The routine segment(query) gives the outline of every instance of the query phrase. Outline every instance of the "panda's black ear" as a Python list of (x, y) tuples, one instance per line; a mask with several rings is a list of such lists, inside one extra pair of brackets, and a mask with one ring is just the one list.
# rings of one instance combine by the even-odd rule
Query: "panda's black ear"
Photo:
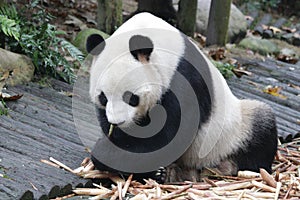
[(153, 43), (148, 37), (140, 35), (135, 35), (131, 37), (129, 41), (129, 49), (134, 58), (141, 62), (148, 62), (151, 54), (153, 50)]
[(105, 46), (105, 41), (101, 35), (97, 34), (94, 34), (90, 35), (87, 39), (86, 44), (86, 48), (87, 52), (93, 55), (99, 55), (103, 50)]

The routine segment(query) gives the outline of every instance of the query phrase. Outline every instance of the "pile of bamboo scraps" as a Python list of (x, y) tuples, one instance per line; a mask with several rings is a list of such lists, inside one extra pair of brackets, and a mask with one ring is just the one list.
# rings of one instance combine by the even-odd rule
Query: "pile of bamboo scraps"
[(118, 175), (107, 172), (102, 172), (95, 169), (93, 163), (87, 158), (83, 161), (80, 167), (74, 170), (66, 166), (60, 162), (52, 158), (42, 161), (57, 167), (62, 168), (84, 178), (95, 179), (93, 178), (101, 179), (103, 178), (112, 180), (113, 184), (108, 188), (94, 183), (94, 188), (75, 188), (72, 195), (89, 195), (91, 200), (108, 198), (113, 199), (172, 199), (300, 199), (300, 141), (298, 138), (292, 142), (280, 146), (273, 165), (274, 174), (270, 174), (262, 168), (259, 173), (247, 171), (240, 171), (237, 177), (223, 176), (215, 174), (203, 178), (204, 182), (185, 182), (173, 184), (159, 184), (153, 180), (145, 180), (145, 185), (134, 180), (130, 175), (127, 180), (120, 178)]

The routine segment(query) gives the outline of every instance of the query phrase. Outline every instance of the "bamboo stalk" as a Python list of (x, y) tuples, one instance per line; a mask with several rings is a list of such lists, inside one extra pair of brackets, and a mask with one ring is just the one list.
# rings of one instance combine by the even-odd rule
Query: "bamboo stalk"
[(159, 185), (156, 186), (156, 191), (155, 198), (160, 199), (162, 195), (162, 191)]
[(263, 180), (270, 186), (274, 188), (276, 188), (277, 184), (273, 177), (264, 169), (262, 168), (260, 168), (260, 174)]
[(87, 165), (86, 165), (82, 171), (84, 173), (86, 173), (94, 169), (95, 167), (92, 161), (89, 161)]
[(74, 173), (72, 169), (64, 164), (57, 160), (52, 157), (50, 157), (49, 160), (61, 167), (66, 170), (72, 173)]
[(72, 191), (75, 192), (73, 193), (80, 195), (99, 195), (107, 193), (105, 190), (96, 188), (78, 188)]
[(280, 192), (280, 191), (282, 184), (281, 182), (277, 182), (277, 185), (275, 194), (275, 198), (273, 199), (278, 200)]
[(38, 188), (31, 182), (29, 182), (31, 186), (32, 186), (34, 190), (38, 191)]
[(78, 174), (79, 174), (83, 171), (84, 167), (85, 166), (81, 166), (73, 170), (73, 173)]
[(44, 163), (57, 168), (60, 168), (60, 166), (48, 160), (41, 159), (40, 161), (43, 163)]
[(101, 179), (110, 178), (111, 175), (109, 174), (100, 173), (98, 174), (92, 173), (88, 173), (84, 175), (83, 174), (83, 178), (90, 179), (94, 179), (98, 178)]
[(133, 176), (133, 174), (131, 174), (128, 178), (124, 185), (122, 192), (122, 197), (125, 197), (126, 194), (132, 180)]
[(237, 199), (240, 200), (242, 199), (245, 193), (245, 190), (243, 190), (240, 194)]
[(276, 190), (276, 189), (270, 186), (264, 184), (260, 182), (254, 181), (250, 182), (256, 187), (268, 192), (274, 192), (275, 194)]
[(186, 185), (188, 186), (184, 186), (180, 189), (170, 193), (167, 195), (162, 197), (161, 200), (165, 200), (174, 199), (172, 198), (177, 197), (177, 195), (182, 193), (189, 189), (190, 188), (192, 188), (192, 185)]
[(70, 198), (75, 196), (74, 192), (73, 194), (69, 194), (61, 197), (57, 197), (53, 200), (62, 200)]
[(205, 182), (209, 184), (214, 187), (217, 187), (219, 185), (216, 185), (213, 181), (208, 179), (209, 178), (205, 178), (203, 179), (204, 181)]
[(291, 183), (283, 199), (288, 199), (290, 193), (294, 185), (295, 184)]
[(123, 179), (116, 175), (111, 176), (109, 177), (114, 183), (118, 184), (118, 182), (121, 182), (123, 185), (125, 183), (124, 179)]
[(89, 198), (89, 200), (97, 200), (106, 199), (113, 195), (114, 193), (115, 192), (112, 191), (102, 194), (92, 197)]
[(246, 171), (239, 171), (238, 173), (238, 177), (243, 178), (256, 178), (260, 177), (260, 174), (259, 173), (245, 170)]
[(118, 198), (119, 194), (118, 190), (117, 189), (111, 197), (110, 200), (116, 200)]
[(242, 189), (248, 188), (254, 185), (250, 182), (244, 182), (242, 183), (234, 183), (230, 185), (220, 187), (214, 188), (212, 189), (218, 191), (224, 190), (222, 191), (229, 191), (233, 190)]
[[(122, 197), (122, 184), (123, 186), (122, 182), (118, 182), (117, 185), (118, 192), (118, 196), (119, 200), (120, 200), (124, 199)], [(126, 194), (126, 193), (125, 192), (125, 194)], [(125, 198), (125, 195), (124, 196)]]
[(85, 167), (90, 161), (90, 159), (91, 158), (87, 157), (82, 161), (81, 166)]

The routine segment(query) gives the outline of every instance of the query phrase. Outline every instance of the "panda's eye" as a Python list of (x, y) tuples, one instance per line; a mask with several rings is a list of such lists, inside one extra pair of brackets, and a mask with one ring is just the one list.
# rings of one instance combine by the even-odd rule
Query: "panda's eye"
[(102, 91), (101, 93), (98, 97), (99, 101), (102, 106), (106, 106), (106, 105), (108, 101), (104, 93)]
[(135, 107), (138, 106), (139, 102), (139, 96), (136, 95), (131, 92), (127, 91), (123, 94), (123, 101), (131, 106)]

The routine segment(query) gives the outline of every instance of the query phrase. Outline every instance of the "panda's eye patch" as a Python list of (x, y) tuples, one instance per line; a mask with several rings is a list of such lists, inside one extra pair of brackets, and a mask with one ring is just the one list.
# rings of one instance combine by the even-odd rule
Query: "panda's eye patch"
[(131, 106), (135, 107), (138, 106), (139, 102), (139, 96), (136, 95), (131, 92), (127, 91), (125, 93), (124, 91), (123, 97), (123, 101)]
[(101, 93), (98, 97), (99, 101), (102, 106), (106, 106), (106, 105), (108, 101), (104, 93), (102, 91)]

